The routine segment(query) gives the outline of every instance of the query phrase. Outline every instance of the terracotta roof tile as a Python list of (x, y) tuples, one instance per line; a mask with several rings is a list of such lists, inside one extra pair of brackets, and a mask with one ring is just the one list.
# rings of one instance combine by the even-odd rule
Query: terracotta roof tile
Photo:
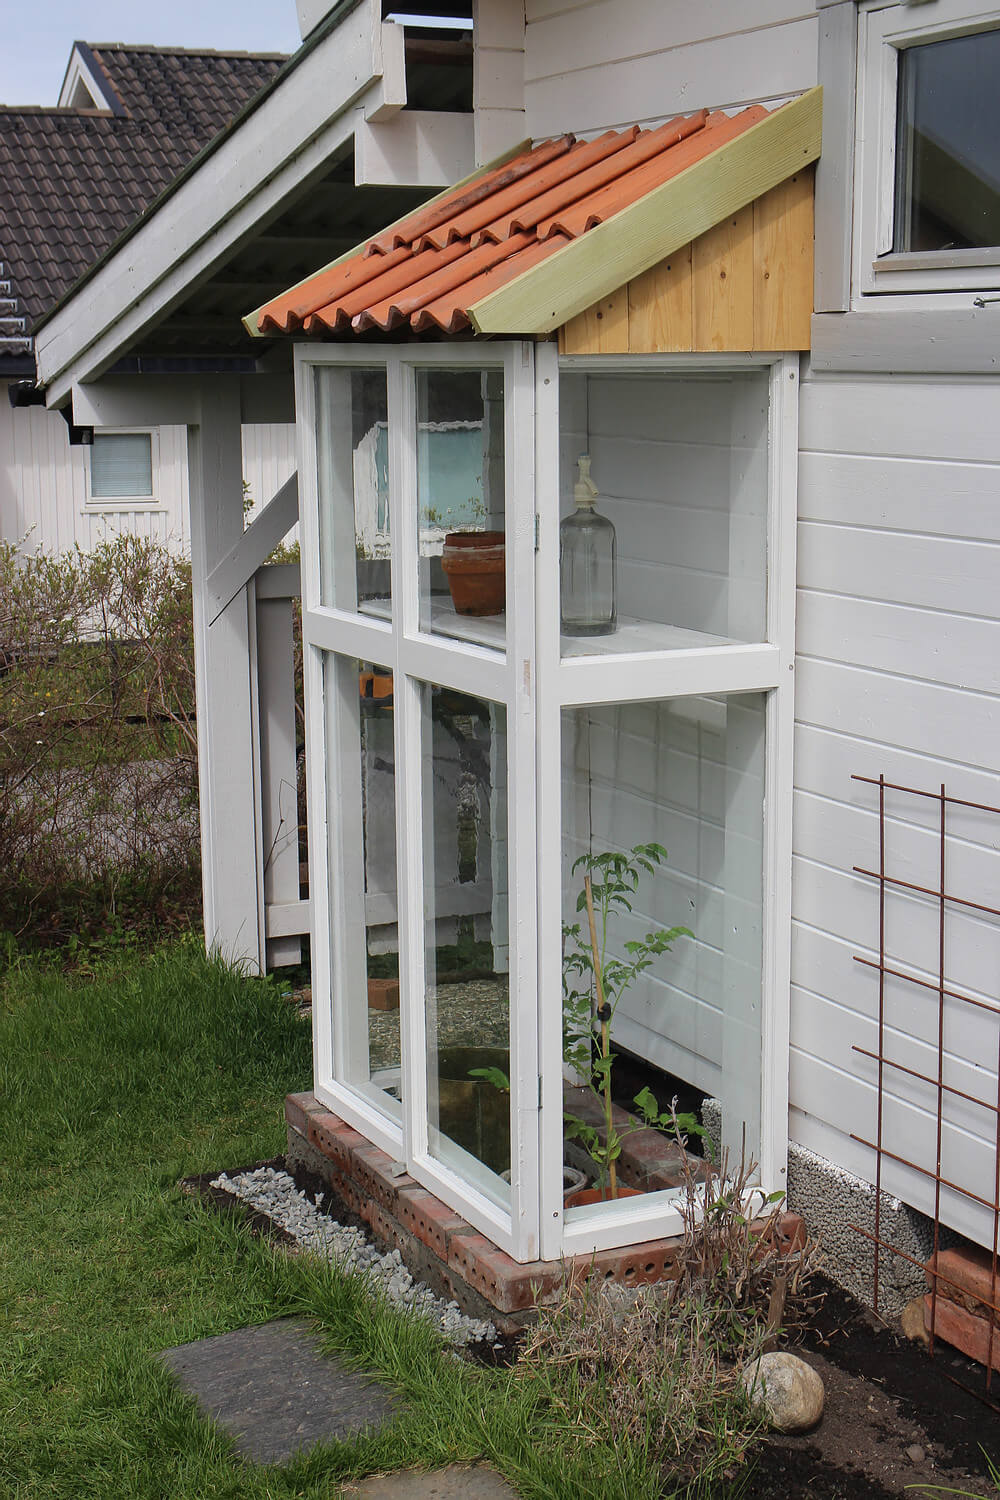
[(582, 142), (569, 135), (531, 147), (449, 191), (359, 247), (348, 256), (266, 304), (256, 315), (256, 332), (262, 334), (303, 332), (321, 336), (396, 330), (408, 325), (415, 332), (459, 332), (471, 325), (470, 306), (610, 218), (756, 124), (770, 112), (755, 105), (733, 116), (705, 111), (672, 119), (654, 130), (629, 129)]

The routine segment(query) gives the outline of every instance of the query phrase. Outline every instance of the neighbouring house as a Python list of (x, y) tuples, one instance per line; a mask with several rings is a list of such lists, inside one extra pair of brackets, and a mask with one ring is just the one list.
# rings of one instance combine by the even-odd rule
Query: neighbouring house
[[(375, 0), (299, 0), (304, 42), (276, 79), (39, 325), (36, 354), (46, 402), (98, 434), (158, 422), (188, 428), (207, 940), (253, 968), (280, 961), (310, 934), (316, 1099), (291, 1105), (292, 1128), (315, 1149), (350, 1155), (339, 1120), (373, 1144), (359, 1168), (366, 1188), (486, 1293), (504, 1268), (647, 1243), (677, 1227), (668, 1163), (637, 1155), (628, 1201), (563, 1207), (562, 922), (575, 920), (579, 858), (662, 844), (667, 861), (637, 897), (634, 925), (690, 928), (622, 1001), (613, 1039), (647, 1081), (700, 1103), (724, 1143), (758, 1158), (763, 1190), (789, 1189), (841, 1260), (873, 1273), (869, 1234), (917, 1247), (927, 1215), (988, 1247), (997, 1236), (997, 823), (1000, 255), (1000, 12), (980, 0), (560, 0), (476, 0), (470, 41), (461, 6), (438, 2), (443, 30)], [(263, 566), (276, 540), (301, 517), (311, 888), (276, 883), (289, 767), (291, 572)], [(454, 609), (434, 528), (445, 496), (505, 556), (505, 610), (476, 617)], [(450, 1105), (449, 1051), (474, 1042), (501, 1052), (511, 1080), (502, 1163), (466, 1125), (484, 1103)], [(243, 532), (240, 424), (295, 417), (299, 470)], [(595, 554), (575, 582), (583, 613), (571, 614), (559, 526), (587, 498), (583, 452), (617, 535), (617, 618)], [(457, 982), (439, 919), (464, 913), (486, 950), (487, 977)], [(389, 954), (399, 954), (400, 1026), (369, 1006)], [(451, 1243), (447, 1212), (424, 1222), (412, 1180), (472, 1226)], [(389, 850), (396, 890), (371, 890), (365, 860), (373, 844)], [(469, 495), (455, 492), (454, 434), (474, 447)], [(165, 375), (145, 360), (180, 350), (203, 365)], [(883, 1290), (906, 1293), (906, 1263), (882, 1255)], [(219, 302), (239, 281), (245, 328)], [(221, 353), (247, 362), (240, 373), (210, 368)], [(369, 534), (373, 494), (389, 523)]]
[[(39, 404), (31, 405), (35, 372), (32, 331), (35, 322), (62, 299), (73, 284), (155, 200), (191, 160), (278, 74), (283, 56), (76, 42), (56, 107), (0, 107), (0, 483), (0, 539), (53, 553), (83, 547), (125, 531), (181, 548), (188, 546), (187, 454), (184, 427), (166, 424), (100, 434), (92, 447)], [(248, 427), (244, 434), (244, 471), (251, 499), (270, 493), (294, 470), (294, 434), (291, 426)], [(8, 394), (12, 386), (22, 405), (12, 406)]]

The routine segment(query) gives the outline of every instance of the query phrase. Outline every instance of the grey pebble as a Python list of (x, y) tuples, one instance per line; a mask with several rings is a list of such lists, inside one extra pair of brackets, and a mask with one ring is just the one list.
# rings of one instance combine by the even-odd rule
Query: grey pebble
[(397, 1250), (381, 1255), (360, 1229), (341, 1225), (320, 1211), (321, 1194), (312, 1203), (296, 1186), (290, 1175), (270, 1167), (263, 1167), (231, 1177), (224, 1173), (212, 1181), (211, 1186), (227, 1191), (269, 1217), (277, 1225), (286, 1231), (303, 1249), (335, 1262), (343, 1271), (361, 1273), (381, 1283), (386, 1296), (393, 1305), (427, 1319), (441, 1330), (448, 1342), (460, 1348), (479, 1341), (496, 1342), (499, 1334), (492, 1323), (464, 1316), (455, 1302), (436, 1297), (427, 1286), (414, 1281)]

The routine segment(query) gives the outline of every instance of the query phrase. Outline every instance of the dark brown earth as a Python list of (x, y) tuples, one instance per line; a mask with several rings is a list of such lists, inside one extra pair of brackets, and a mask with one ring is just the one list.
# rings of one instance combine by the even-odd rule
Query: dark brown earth
[[(826, 1391), (824, 1417), (816, 1429), (800, 1437), (772, 1436), (760, 1443), (752, 1470), (738, 1489), (740, 1500), (884, 1500), (908, 1493), (915, 1496), (939, 1493), (922, 1486), (937, 1486), (992, 1500), (1000, 1494), (990, 1481), (986, 1455), (1000, 1462), (1000, 1377), (996, 1377), (992, 1394), (986, 1392), (983, 1368), (938, 1340), (933, 1358), (923, 1346), (910, 1342), (833, 1284), (825, 1283), (825, 1295), (794, 1350), (821, 1373)], [(284, 1231), (225, 1192), (208, 1186), (215, 1173), (184, 1181), (185, 1189), (209, 1200), (221, 1211), (248, 1219), (253, 1230), (280, 1243), (292, 1243)], [(262, 1164), (290, 1172), (300, 1189), (340, 1222), (371, 1230), (317, 1177), (279, 1157)], [(517, 1357), (517, 1340), (507, 1340), (499, 1347), (472, 1347), (469, 1353), (486, 1364), (507, 1364)], [(231, 1168), (229, 1175), (252, 1168)]]
[(1000, 1378), (987, 1405), (984, 1369), (938, 1340), (934, 1356), (891, 1330), (838, 1288), (829, 1287), (824, 1303), (796, 1351), (819, 1371), (827, 1388), (824, 1416), (816, 1430), (799, 1437), (774, 1436), (766, 1440), (742, 1496), (747, 1500), (806, 1497), (810, 1500), (881, 1500), (888, 1496), (932, 1494), (921, 1486), (943, 1486), (992, 1499), (998, 1493), (990, 1481), (984, 1453), (1000, 1459)]

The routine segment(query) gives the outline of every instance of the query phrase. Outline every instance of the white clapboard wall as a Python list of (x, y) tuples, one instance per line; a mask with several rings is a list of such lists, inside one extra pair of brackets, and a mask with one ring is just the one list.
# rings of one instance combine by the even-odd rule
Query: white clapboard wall
[(12, 410), (5, 389), (0, 390), (0, 538), (29, 550), (57, 554), (77, 548), (89, 553), (99, 542), (127, 533), (158, 542), (174, 551), (189, 551), (187, 447), (184, 427), (159, 427), (155, 436), (153, 496), (149, 502), (116, 505), (114, 501), (91, 502), (88, 482), (90, 449), (85, 446), (70, 447), (68, 427), (60, 414), (41, 407)]
[[(125, 533), (151, 540), (179, 553), (189, 552), (189, 509), (186, 429), (163, 425), (155, 430), (153, 493), (148, 502), (92, 501), (88, 482), (90, 451), (86, 446), (70, 447), (68, 427), (60, 414), (41, 407), (11, 409), (5, 389), (0, 390), (0, 538), (28, 550), (59, 554), (77, 547), (87, 553), (101, 542)], [(272, 497), (296, 468), (294, 424), (262, 424), (243, 427), (244, 477), (252, 506), (248, 520)], [(297, 529), (287, 540), (297, 540)]]
[[(995, 379), (855, 377), (806, 380), (802, 387), (793, 905), (791, 1052), (791, 1137), (862, 1176), (871, 1176), (873, 1154), (850, 1136), (874, 1137), (876, 1065), (852, 1048), (876, 1049), (877, 976), (854, 959), (878, 955), (878, 909), (874, 883), (852, 872), (855, 865), (877, 868), (877, 789), (852, 781), (852, 774), (877, 776), (982, 803), (999, 804), (998, 749), (1000, 742), (1000, 387)], [(954, 894), (1000, 907), (1000, 817), (949, 808), (945, 884)], [(997, 1099), (997, 1021), (981, 1010), (947, 1001), (945, 1016), (945, 1082), (987, 1101)], [(1000, 925), (994, 918), (950, 911), (944, 936), (948, 985), (996, 1004), (1000, 971)], [(939, 880), (938, 806), (888, 793), (887, 868), (905, 881), (936, 888)], [(992, 1200), (996, 1125), (987, 1112), (953, 1096), (947, 1101), (942, 1173)], [(890, 980), (886, 988), (887, 1052), (910, 1069), (936, 1075), (937, 998), (917, 987)], [(888, 1070), (885, 1133), (886, 1148), (934, 1168), (936, 1091), (898, 1071)], [(902, 891), (887, 897), (887, 956), (933, 982), (939, 972), (937, 903)], [(992, 1234), (991, 1216), (945, 1190), (944, 1220), (981, 1240)], [(886, 1185), (906, 1201), (928, 1211), (933, 1205), (933, 1183), (890, 1163)]]
[(750, 102), (777, 100), (815, 84), (817, 67), (817, 20), (813, 0), (697, 0), (577, 0), (527, 0), (524, 51), (524, 100), (527, 128), (525, 134), (536, 138), (571, 130), (589, 133), (659, 119), (705, 106), (725, 108)]

